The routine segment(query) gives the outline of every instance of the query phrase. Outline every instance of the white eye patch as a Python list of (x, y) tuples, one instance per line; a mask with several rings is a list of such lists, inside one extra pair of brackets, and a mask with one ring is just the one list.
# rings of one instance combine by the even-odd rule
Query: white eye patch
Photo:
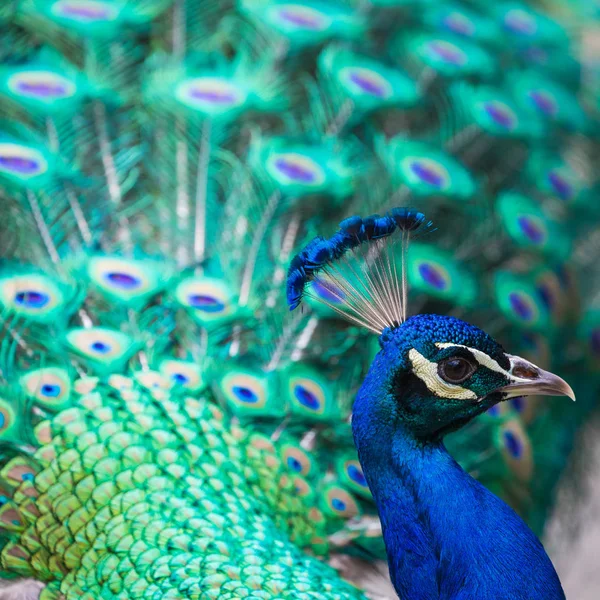
[[(436, 343), (435, 346), (441, 349), (451, 347), (462, 348), (466, 349), (470, 352), (480, 365), (504, 375), (512, 382), (519, 382), (526, 383), (532, 380), (529, 378), (519, 377), (511, 373), (515, 365), (515, 361), (522, 363), (524, 359), (510, 355), (506, 355), (509, 360), (511, 365), (509, 370), (503, 369), (498, 363), (483, 352), (477, 349), (463, 345), (450, 343)], [(535, 369), (539, 368), (534, 365), (529, 365)]]
[(502, 374), (510, 378), (510, 373), (504, 369), (494, 360), (485, 353), (479, 350), (464, 345), (449, 343), (435, 343), (437, 348), (442, 349), (450, 347), (463, 348), (468, 350), (479, 364), (491, 370)]
[(429, 391), (442, 398), (471, 400), (477, 399), (477, 395), (472, 391), (457, 385), (450, 384), (444, 381), (438, 374), (438, 363), (430, 361), (414, 349), (409, 350), (409, 358), (412, 364), (414, 374), (425, 383)]

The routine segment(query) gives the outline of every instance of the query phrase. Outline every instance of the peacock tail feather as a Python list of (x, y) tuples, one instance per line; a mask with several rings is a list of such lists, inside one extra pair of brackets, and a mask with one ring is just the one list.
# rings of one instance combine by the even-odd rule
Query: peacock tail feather
[[(0, 565), (3, 578), (28, 577), (45, 583), (41, 599), (221, 598), (364, 598), (351, 565), (374, 565), (386, 556), (375, 507), (353, 445), (350, 423), (354, 395), (377, 347), (373, 336), (339, 318), (340, 306), (357, 292), (313, 275), (332, 248), (313, 243), (297, 273), (296, 302), (304, 294), (303, 310), (287, 311), (284, 281), (292, 258), (317, 234), (334, 234), (338, 223), (375, 232), (392, 218), (376, 216), (357, 224), (349, 214), (388, 213), (394, 205), (423, 209), (439, 229), (421, 234), (406, 255), (406, 274), (414, 310), (466, 316), (540, 366), (568, 375), (578, 397), (576, 408), (516, 398), (493, 409), (447, 439), (448, 448), (462, 466), (517, 510), (539, 534), (577, 431), (597, 399), (600, 381), (600, 282), (594, 266), (600, 228), (594, 161), (598, 155), (597, 100), (585, 84), (587, 64), (579, 61), (578, 13), (574, 6), (536, 6), (521, 2), (396, 0), (287, 2), (283, 0), (11, 0), (0, 7), (0, 222)], [(373, 288), (346, 264), (358, 287)]]

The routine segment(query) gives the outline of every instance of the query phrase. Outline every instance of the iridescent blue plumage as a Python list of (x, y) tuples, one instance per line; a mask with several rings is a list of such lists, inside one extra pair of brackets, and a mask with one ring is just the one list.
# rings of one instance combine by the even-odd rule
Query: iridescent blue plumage
[(386, 330), (381, 337), (381, 351), (373, 363), (354, 404), (353, 429), (361, 464), (380, 513), (392, 580), (401, 598), (460, 600), (559, 600), (565, 597), (556, 573), (540, 542), (513, 510), (465, 472), (448, 453), (442, 441), (443, 435), (485, 411), (502, 399), (502, 394), (493, 392), (504, 383), (501, 376), (486, 378), (489, 394), (471, 401), (446, 399), (434, 396), (412, 372), (409, 350), (416, 348), (431, 359), (436, 358), (435, 343), (450, 343), (478, 349), (508, 367), (509, 360), (501, 348), (484, 332), (460, 320), (436, 315), (419, 315), (408, 320), (395, 330)]
[[(359, 391), (353, 407), (352, 428), (361, 466), (380, 516), (392, 582), (400, 598), (411, 600), (565, 600), (560, 581), (541, 543), (514, 510), (465, 472), (446, 450), (443, 438), (507, 399), (536, 394), (574, 396), (570, 387), (560, 378), (519, 357), (508, 355), (494, 339), (478, 328), (454, 317), (425, 314), (406, 319), (405, 255), (409, 238), (403, 236), (400, 254), (401, 268), (397, 270), (388, 237), (398, 228), (405, 232), (418, 230), (426, 221), (423, 214), (397, 209), (386, 217), (348, 218), (332, 238), (313, 240), (293, 261), (288, 282), (288, 299), (293, 309), (300, 301), (306, 285), (323, 271), (322, 283), (346, 309), (337, 309), (353, 321), (379, 332), (380, 351), (376, 356)], [(504, 442), (512, 456), (521, 458), (526, 450), (516, 432), (509, 429), (504, 432)], [(346, 252), (364, 243), (368, 250), (357, 259), (358, 265), (345, 271), (339, 263)]]

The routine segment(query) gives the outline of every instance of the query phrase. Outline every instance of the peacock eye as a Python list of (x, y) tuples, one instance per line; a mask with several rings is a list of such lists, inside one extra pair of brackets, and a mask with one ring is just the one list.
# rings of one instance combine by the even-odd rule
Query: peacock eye
[(441, 361), (438, 365), (438, 373), (443, 380), (452, 384), (459, 384), (463, 382), (475, 372), (476, 366), (469, 360), (463, 357), (451, 357)]

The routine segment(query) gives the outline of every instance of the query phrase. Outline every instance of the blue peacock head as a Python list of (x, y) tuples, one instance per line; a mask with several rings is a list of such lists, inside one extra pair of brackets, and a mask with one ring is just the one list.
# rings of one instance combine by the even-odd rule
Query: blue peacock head
[[(426, 314), (406, 318), (407, 297), (406, 252), (410, 238), (432, 226), (422, 213), (405, 209), (395, 209), (383, 217), (376, 215), (367, 218), (353, 217), (342, 222), (339, 231), (330, 238), (315, 238), (292, 260), (288, 275), (288, 304), (295, 309), (306, 295), (319, 300), (349, 320), (379, 335), (380, 350), (372, 364), (355, 401), (353, 415), (353, 428), (360, 453), (362, 443), (391, 436), (400, 428), (420, 440), (436, 440), (466, 424), (470, 420), (504, 400), (530, 395), (565, 395), (574, 399), (574, 392), (564, 380), (524, 359), (505, 352), (501, 345), (481, 329), (454, 317)], [(328, 289), (328, 295), (318, 294), (318, 289)]]
[(385, 329), (380, 337), (381, 350), (370, 369), (358, 398), (355, 412), (361, 409), (387, 416), (419, 439), (437, 439), (461, 427), (473, 418), (505, 400), (530, 395), (565, 395), (574, 399), (574, 392), (563, 379), (538, 367), (526, 359), (506, 353), (501, 345), (481, 329), (454, 317), (426, 314), (409, 317), (401, 326)]

